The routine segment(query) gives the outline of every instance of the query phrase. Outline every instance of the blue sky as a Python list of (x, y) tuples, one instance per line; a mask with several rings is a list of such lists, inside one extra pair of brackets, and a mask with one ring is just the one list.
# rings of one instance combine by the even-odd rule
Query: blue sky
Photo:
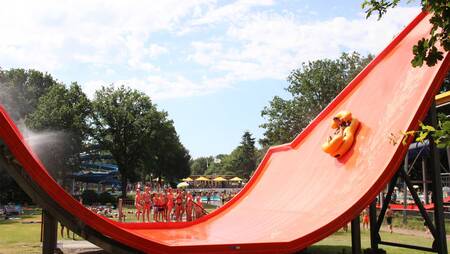
[(262, 0), (213, 1), (209, 0), (175, 1), (109, 1), (103, 0), (81, 1), (62, 1), (58, 0), (32, 1), (17, 0), (2, 4), (0, 11), (0, 67), (4, 69), (15, 68), (31, 68), (50, 73), (59, 80), (67, 84), (76, 80), (91, 98), (99, 87), (110, 84), (120, 85), (124, 84), (148, 94), (160, 109), (167, 111), (173, 120), (182, 141), (194, 157), (227, 153), (237, 146), (244, 131), (249, 130), (257, 139), (262, 137), (263, 131), (258, 126), (265, 121), (259, 114), (274, 95), (288, 96), (283, 89), (287, 86), (286, 78), (291, 70), (300, 66), (302, 62), (324, 58), (336, 58), (343, 52), (357, 51), (363, 54), (378, 52), (420, 11), (416, 3), (396, 8), (380, 21), (373, 19), (366, 20), (361, 5), (362, 1)]

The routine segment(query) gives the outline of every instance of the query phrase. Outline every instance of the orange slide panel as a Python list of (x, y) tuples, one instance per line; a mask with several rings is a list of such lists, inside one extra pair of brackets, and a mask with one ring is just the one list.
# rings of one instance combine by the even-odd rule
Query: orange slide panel
[[(430, 32), (429, 15), (421, 13), (378, 55), (294, 141), (288, 144), (270, 148), (251, 180), (237, 196), (224, 206), (210, 214), (194, 222), (186, 223), (149, 224), (139, 223), (118, 223), (95, 214), (85, 208), (69, 195), (54, 181), (26, 143), (4, 109), (0, 107), (0, 137), (34, 181), (65, 210), (87, 225), (121, 243), (147, 253), (290, 253), (303, 249), (333, 233), (360, 213), (389, 181), (399, 166), (408, 147), (398, 142), (394, 145), (390, 140), (391, 134), (399, 135), (400, 131), (417, 128), (419, 120), (425, 116), (443, 79), (449, 70), (449, 57), (445, 54), (445, 59), (433, 67), (412, 68), (410, 63), (412, 56), (412, 46)], [(337, 112), (346, 109), (362, 122), (352, 149), (341, 158), (335, 159), (322, 151), (321, 145), (331, 133), (330, 120)]]

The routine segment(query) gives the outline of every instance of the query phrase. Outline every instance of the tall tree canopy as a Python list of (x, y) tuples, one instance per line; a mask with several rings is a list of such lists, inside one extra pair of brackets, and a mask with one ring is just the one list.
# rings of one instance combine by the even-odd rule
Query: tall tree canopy
[(309, 123), (369, 62), (373, 57), (370, 55), (364, 58), (357, 53), (348, 54), (344, 53), (337, 59), (327, 59), (312, 61), (307, 63), (303, 63), (301, 68), (296, 69), (291, 72), (287, 79), (290, 84), (286, 90), (293, 96), (289, 99), (284, 99), (276, 95), (267, 107), (264, 108), (261, 115), (268, 121), (260, 126), (265, 129), (264, 138), (259, 141), (264, 146), (279, 144), (289, 142), (306, 127)]
[(182, 146), (174, 129), (172, 121), (167, 120), (165, 112), (159, 112), (148, 96), (140, 92), (123, 86), (116, 89), (112, 86), (108, 86), (97, 91), (93, 103), (93, 136), (102, 148), (110, 152), (119, 167), (122, 183), (122, 196), (126, 195), (126, 185), (129, 180), (136, 180), (146, 172), (159, 176), (186, 176), (190, 174), (188, 165), (190, 158), (186, 149)]
[[(58, 85), (58, 83), (51, 75), (34, 70), (15, 69), (5, 70), (0, 69), (0, 104), (5, 108), (16, 123), (21, 125), (26, 118), (35, 111), (38, 106), (41, 97), (45, 96), (52, 87)], [(30, 200), (10, 176), (0, 168), (0, 194), (0, 202), (7, 202), (13, 200), (16, 202), (25, 201), (29, 202)]]
[(12, 118), (16, 121), (23, 119), (29, 114), (35, 111), (40, 97), (46, 94), (51, 87), (59, 83), (53, 79), (51, 75), (34, 70), (14, 69), (6, 70), (0, 70), (0, 101), (2, 105), (6, 107)]
[(44, 142), (40, 142), (39, 147), (34, 147), (40, 158), (51, 172), (56, 173), (62, 178), (67, 173), (79, 169), (80, 163), (80, 153), (82, 152), (83, 144), (87, 139), (89, 134), (89, 130), (87, 122), (91, 112), (91, 106), (90, 102), (78, 84), (74, 83), (67, 87), (61, 84), (53, 85), (46, 94), (40, 97), (36, 110), (28, 115), (25, 122), (27, 127), (38, 132), (44, 132), (36, 135), (43, 135)]
[(245, 131), (242, 137), (242, 139), (239, 147), (238, 162), (236, 166), (236, 174), (244, 177), (248, 179), (256, 168), (257, 152), (255, 145), (255, 140), (252, 135), (249, 131)]
[(152, 174), (160, 179), (164, 178), (171, 183), (175, 183), (178, 179), (188, 177), (191, 172), (189, 162), (191, 158), (187, 149), (182, 144), (177, 134), (172, 121), (167, 119), (167, 113), (162, 112), (160, 121), (152, 133), (147, 142), (147, 156), (145, 162), (146, 168), (151, 170), (145, 171)]

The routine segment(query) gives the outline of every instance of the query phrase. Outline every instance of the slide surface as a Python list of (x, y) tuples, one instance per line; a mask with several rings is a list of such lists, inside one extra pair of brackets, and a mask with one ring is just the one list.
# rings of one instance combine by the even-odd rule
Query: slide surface
[[(51, 177), (26, 143), (4, 109), (0, 108), (0, 138), (31, 178), (36, 183), (63, 209), (86, 225), (120, 243), (146, 253), (291, 253), (302, 249), (330, 235), (356, 216), (372, 201), (393, 175), (400, 164), (408, 146), (401, 145), (399, 131), (417, 128), (419, 122), (425, 115), (449, 67), (449, 56), (433, 67), (412, 68), (410, 63), (412, 56), (412, 46), (420, 39), (427, 36), (431, 27), (426, 14), (421, 12), (393, 41), (386, 49), (377, 56), (293, 142), (270, 149), (250, 181), (238, 195), (223, 207), (194, 222), (161, 224), (119, 223), (99, 216), (86, 209), (61, 188)], [(354, 145), (342, 158), (336, 159), (322, 151), (321, 146), (332, 132), (330, 122), (333, 116), (341, 110), (349, 110), (361, 123)], [(396, 144), (391, 141), (391, 133), (398, 137)]]

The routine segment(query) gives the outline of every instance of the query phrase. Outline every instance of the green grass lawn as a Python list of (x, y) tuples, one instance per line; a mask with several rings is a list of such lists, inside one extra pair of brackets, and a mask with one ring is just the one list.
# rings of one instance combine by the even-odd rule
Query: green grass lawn
[[(331, 236), (317, 243), (308, 249), (308, 253), (315, 254), (329, 254), (344, 253), (351, 254), (351, 232), (336, 232)], [(399, 234), (395, 233), (391, 234), (387, 232), (381, 232), (381, 238), (386, 241), (395, 242), (405, 243), (423, 246), (427, 247), (431, 247), (432, 242), (432, 238), (425, 238), (422, 236), (414, 236)], [(404, 254), (424, 254), (430, 252), (425, 252), (421, 251), (406, 249), (393, 247), (380, 245), (380, 249), (381, 248), (387, 251), (387, 253)], [(361, 241), (362, 249), (370, 248), (370, 235), (369, 231), (361, 231)]]
[[(0, 220), (0, 254), (22, 254), (41, 253), (41, 244), (40, 240), (41, 226), (40, 222), (41, 218), (41, 214), (32, 214), (28, 215), (24, 215), (20, 216), (20, 219)], [(58, 239), (71, 239), (66, 237), (66, 232), (64, 232), (64, 238), (61, 238), (60, 233), (60, 225), (58, 225)], [(77, 241), (82, 239), (80, 237), (76, 236)], [(72, 233), (70, 235), (72, 238)]]
[[(41, 227), (41, 223), (29, 223), (32, 222), (40, 222), (41, 218), (39, 214), (22, 215), (19, 220), (0, 220), (0, 254), (27, 253), (41, 253), (40, 233)], [(321, 254), (351, 253), (351, 234), (340, 231), (308, 248), (308, 253)], [(406, 243), (430, 247), (432, 241), (430, 237), (406, 235), (396, 233), (392, 234), (385, 232), (381, 232), (382, 239), (388, 241)], [(425, 254), (427, 252), (384, 246), (379, 246), (389, 253), (402, 254)], [(362, 249), (370, 247), (369, 231), (362, 231)], [(61, 240), (60, 229), (58, 226), (58, 239)], [(66, 232), (63, 239), (71, 239), (66, 237)], [(77, 235), (76, 240), (82, 240)], [(402, 221), (398, 217), (397, 221)], [(413, 224), (412, 219), (410, 224)]]

